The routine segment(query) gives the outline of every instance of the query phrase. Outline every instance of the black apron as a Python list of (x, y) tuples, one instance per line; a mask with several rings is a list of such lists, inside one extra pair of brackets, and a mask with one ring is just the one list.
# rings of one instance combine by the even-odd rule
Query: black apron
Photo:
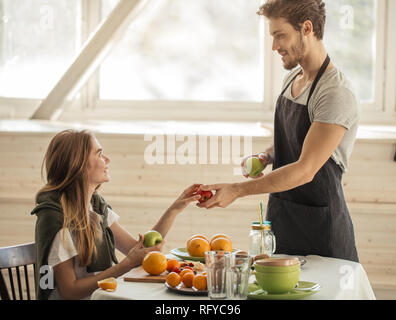
[[(284, 192), (270, 194), (267, 209), (267, 220), (272, 221), (272, 228), (276, 238), (277, 247), (275, 253), (295, 255), (317, 255), (344, 259), (359, 262), (355, 242), (353, 226), (345, 200), (341, 183), (343, 171), (331, 157), (317, 173), (311, 182)], [(284, 97), (284, 93), (298, 75), (292, 79), (282, 92), (277, 101), (274, 123), (274, 157), (273, 170), (297, 161), (301, 155), (303, 143), (311, 125), (308, 110), (308, 104), (317, 84), (330, 62), (328, 55), (312, 85), (306, 105), (298, 104)]]

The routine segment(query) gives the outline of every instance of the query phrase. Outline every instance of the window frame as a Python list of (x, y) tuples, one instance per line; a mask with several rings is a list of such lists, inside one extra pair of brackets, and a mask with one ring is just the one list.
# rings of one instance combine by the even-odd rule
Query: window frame
[[(33, 112), (37, 109), (44, 99), (34, 98), (25, 98), (10, 97), (0, 96), (0, 118), (6, 118), (7, 114), (11, 118), (29, 118)], [(84, 9), (85, 0), (82, 0), (81, 13), (82, 21), (78, 21), (78, 29), (80, 29), (81, 33), (76, 35), (75, 42), (82, 44), (85, 39), (84, 39), (82, 30), (85, 28)], [(86, 0), (92, 2), (95, 0)], [(65, 72), (67, 69), (65, 67)]]
[[(263, 73), (263, 102), (170, 101), (166, 100), (157, 101), (109, 100), (99, 100), (99, 69), (95, 72), (83, 87), (74, 102), (72, 108), (80, 111), (77, 118), (75, 112), (73, 116), (78, 120), (121, 120), (150, 120), (161, 120), (206, 121), (214, 120), (231, 121), (272, 122), (276, 100), (281, 90), (282, 80), (284, 72), (281, 61), (276, 52), (272, 52), (272, 40), (268, 31), (268, 24), (261, 18), (260, 23), (260, 34), (263, 39), (261, 43), (262, 60), (260, 66)], [(396, 51), (395, 39), (392, 32), (396, 27), (396, 21), (391, 17), (396, 11), (395, 1), (387, 0), (377, 0), (376, 14), (377, 18), (376, 39), (375, 86), (375, 102), (371, 104), (361, 104), (362, 112), (361, 124), (368, 124), (375, 123), (396, 125), (396, 95), (395, 91), (396, 75), (396, 61), (393, 57)], [(3, 118), (7, 116), (7, 110), (11, 110), (10, 117), (21, 118), (28, 117), (38, 106), (43, 100), (0, 97), (0, 107), (5, 109), (0, 114)], [(100, 0), (87, 0), (82, 2), (82, 29), (81, 42), (85, 41), (101, 21), (100, 11)], [(65, 117), (71, 119), (70, 115)], [(163, 112), (164, 108), (168, 112)]]
[(376, 0), (376, 24), (376, 37), (375, 35), (376, 42), (375, 44), (376, 48), (376, 52), (374, 70), (374, 84), (375, 88), (374, 93), (374, 101), (371, 103), (361, 103), (362, 113), (366, 121), (374, 115), (378, 118), (378, 114), (385, 110), (384, 98), (385, 64), (385, 48), (386, 20), (381, 18), (386, 16), (386, 0)]
[[(97, 74), (95, 82), (96, 87), (92, 87), (90, 92), (86, 92), (95, 109), (101, 110), (100, 115), (115, 118), (111, 115), (105, 111), (111, 109), (113, 116), (118, 110), (122, 114), (130, 113), (130, 119), (149, 120), (166, 120), (170, 117), (174, 120), (210, 120), (206, 116), (202, 119), (202, 114), (212, 114), (217, 117), (222, 117), (224, 121), (259, 121), (272, 122), (277, 97), (280, 93), (284, 71), (280, 59), (272, 49), (272, 40), (265, 19), (261, 19), (259, 24), (260, 36), (265, 40), (260, 43), (262, 58), (260, 68), (263, 73), (263, 102), (226, 102), (154, 100), (146, 101), (124, 100), (99, 100), (99, 78)], [(376, 0), (376, 58), (374, 68), (374, 78), (375, 90), (374, 103), (361, 103), (363, 123), (396, 122), (396, 105), (394, 109), (385, 103), (385, 83), (391, 80), (385, 69), (385, 59), (386, 43), (390, 43), (386, 36), (390, 34), (392, 20), (390, 16), (392, 1), (388, 0)], [(248, 110), (250, 114), (241, 117), (241, 110)], [(396, 63), (388, 60), (387, 66)], [(198, 115), (190, 110), (200, 110)], [(166, 108), (166, 113), (160, 112)]]
[(361, 124), (373, 124), (396, 125), (396, 61), (394, 58), (396, 51), (396, 40), (392, 32), (396, 27), (396, 22), (392, 15), (396, 10), (396, 2), (391, 0), (377, 0), (376, 15), (377, 26), (376, 35), (376, 54), (375, 77), (375, 99), (373, 104), (361, 104), (362, 110)]
[[(214, 118), (226, 121), (257, 121), (264, 118), (269, 119), (274, 110), (273, 105), (274, 97), (272, 88), (274, 87), (271, 75), (263, 71), (265, 65), (273, 66), (276, 62), (270, 46), (265, 43), (268, 39), (264, 35), (264, 30), (265, 26), (264, 19), (260, 19), (259, 26), (259, 34), (265, 40), (260, 43), (260, 49), (263, 53), (261, 56), (260, 67), (263, 73), (262, 83), (263, 89), (263, 102), (210, 101), (154, 100), (145, 101), (137, 100), (107, 100), (99, 98), (99, 69), (90, 81), (90, 88), (85, 93), (84, 101), (90, 101), (90, 107), (96, 110), (100, 114), (107, 119), (115, 120), (118, 118), (113, 115), (118, 113), (124, 115), (131, 120), (172, 120), (191, 121), (210, 120)], [(101, 12), (100, 1), (95, 1), (89, 0), (90, 4), (86, 9)], [(101, 22), (99, 17), (98, 17), (97, 23)], [(194, 112), (191, 110), (199, 110), (199, 112)], [(106, 110), (112, 110), (109, 114)], [(266, 0), (261, 0), (262, 4)], [(166, 109), (166, 114), (162, 111)]]

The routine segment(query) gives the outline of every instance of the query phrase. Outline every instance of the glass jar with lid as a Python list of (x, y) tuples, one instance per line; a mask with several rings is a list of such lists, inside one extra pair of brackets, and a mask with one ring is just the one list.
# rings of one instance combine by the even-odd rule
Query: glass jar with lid
[(253, 255), (253, 256), (264, 253), (271, 257), (276, 249), (276, 243), (275, 236), (271, 229), (271, 221), (265, 221), (260, 227), (260, 224), (257, 220), (251, 223), (251, 228), (249, 236), (249, 243), (250, 241), (249, 250), (249, 255)]

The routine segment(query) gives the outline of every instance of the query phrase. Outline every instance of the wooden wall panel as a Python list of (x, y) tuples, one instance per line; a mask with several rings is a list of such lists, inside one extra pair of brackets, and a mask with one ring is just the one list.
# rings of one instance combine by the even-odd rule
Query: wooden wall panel
[[(112, 182), (102, 185), (101, 192), (121, 217), (120, 222), (135, 236), (150, 229), (164, 211), (174, 200), (184, 188), (193, 183), (211, 183), (243, 181), (242, 177), (233, 174), (237, 164), (182, 165), (178, 164), (148, 165), (144, 160), (144, 151), (151, 142), (145, 141), (143, 135), (96, 134), (111, 162), (110, 173)], [(384, 141), (375, 144), (367, 140), (357, 141), (350, 163), (350, 170), (344, 177), (344, 191), (355, 227), (356, 238), (360, 259), (373, 285), (387, 287), (396, 287), (396, 226), (396, 164), (393, 160), (396, 145), (394, 141)], [(23, 133), (1, 132), (0, 137), (0, 148), (2, 152), (0, 159), (0, 246), (10, 245), (32, 241), (34, 237), (34, 229), (35, 217), (30, 216), (30, 212), (34, 205), (34, 195), (42, 185), (40, 173), (43, 155), (53, 133)], [(202, 210), (191, 204), (184, 212), (178, 216), (166, 239), (165, 249), (183, 246), (189, 235), (196, 233), (203, 233), (209, 236), (219, 232), (226, 232), (232, 238), (235, 247), (247, 250), (250, 222), (257, 219), (257, 205), (260, 200), (266, 206), (268, 195), (260, 195), (239, 199), (227, 209)], [(259, 152), (271, 143), (270, 139), (262, 138), (253, 138), (253, 152)], [(176, 148), (182, 143), (178, 142)]]

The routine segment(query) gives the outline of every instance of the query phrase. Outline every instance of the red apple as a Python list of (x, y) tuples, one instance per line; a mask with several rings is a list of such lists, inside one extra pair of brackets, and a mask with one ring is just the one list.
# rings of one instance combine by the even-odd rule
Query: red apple
[(202, 197), (201, 198), (197, 200), (201, 203), (206, 201), (210, 199), (213, 195), (214, 194), (210, 191), (201, 191), (196, 194), (198, 194)]

